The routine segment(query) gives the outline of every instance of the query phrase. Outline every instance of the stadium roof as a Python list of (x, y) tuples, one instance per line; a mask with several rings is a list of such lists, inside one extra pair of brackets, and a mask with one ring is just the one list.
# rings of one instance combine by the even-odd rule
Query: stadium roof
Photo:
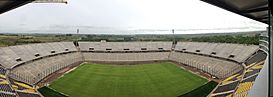
[(0, 0), (0, 14), (4, 13), (5, 12), (16, 8), (31, 2), (34, 0)]
[(200, 0), (206, 2), (213, 5), (217, 6), (224, 9), (238, 14), (252, 19), (254, 20), (268, 24), (269, 22), (268, 12), (269, 8), (268, 5), (268, 0)]
[(65, 0), (0, 0), (0, 14), (1, 14), (8, 11), (24, 5), (32, 2), (37, 3), (67, 3), (67, 1)]

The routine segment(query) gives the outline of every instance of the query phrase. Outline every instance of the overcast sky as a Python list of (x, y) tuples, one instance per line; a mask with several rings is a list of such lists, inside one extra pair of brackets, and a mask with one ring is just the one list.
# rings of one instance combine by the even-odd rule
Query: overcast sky
[[(135, 34), (139, 33), (162, 34), (170, 34), (171, 32), (165, 30), (176, 29), (180, 29), (175, 33), (179, 34), (200, 33), (235, 31), (246, 31), (261, 30), (265, 29), (266, 25), (230, 12), (224, 10), (198, 0), (68, 0), (68, 4), (39, 4), (35, 3), (26, 5), (0, 15), (0, 33), (75, 33), (78, 28), (80, 29), (80, 33), (99, 34)], [(213, 29), (219, 29), (217, 30), (211, 30)]]

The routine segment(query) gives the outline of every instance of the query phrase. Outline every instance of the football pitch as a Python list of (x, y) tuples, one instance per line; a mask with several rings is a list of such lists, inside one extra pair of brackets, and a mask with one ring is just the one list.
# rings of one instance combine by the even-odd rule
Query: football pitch
[(172, 63), (166, 62), (161, 63), (144, 64), (136, 65), (118, 65), (96, 64), (83, 64), (73, 71), (67, 74), (51, 83), (49, 87), (50, 87), (71, 97), (175, 97), (189, 92), (207, 83), (209, 81), (205, 79), (192, 73), (182, 69)]

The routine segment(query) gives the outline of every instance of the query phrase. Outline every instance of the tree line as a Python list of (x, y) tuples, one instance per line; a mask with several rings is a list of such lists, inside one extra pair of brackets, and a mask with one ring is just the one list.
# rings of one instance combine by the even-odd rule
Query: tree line
[(230, 43), (245, 44), (251, 44), (258, 45), (259, 43), (259, 35), (251, 36), (244, 36), (240, 35), (234, 36), (229, 35), (225, 35), (223, 36), (214, 36), (198, 37), (192, 38), (191, 41), (196, 42), (206, 42), (221, 43)]

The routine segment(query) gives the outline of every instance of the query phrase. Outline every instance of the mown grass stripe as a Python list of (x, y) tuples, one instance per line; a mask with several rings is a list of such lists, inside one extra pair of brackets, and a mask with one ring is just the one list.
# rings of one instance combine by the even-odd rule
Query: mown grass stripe
[(86, 64), (82, 65), (78, 68), (57, 80), (53, 82), (50, 86), (56, 90), (61, 92), (67, 94), (72, 97), (174, 97), (191, 91), (207, 83), (207, 80), (197, 75), (191, 73), (178, 67), (174, 64), (167, 62), (161, 63), (148, 64), (136, 65), (117, 65), (95, 64)]

